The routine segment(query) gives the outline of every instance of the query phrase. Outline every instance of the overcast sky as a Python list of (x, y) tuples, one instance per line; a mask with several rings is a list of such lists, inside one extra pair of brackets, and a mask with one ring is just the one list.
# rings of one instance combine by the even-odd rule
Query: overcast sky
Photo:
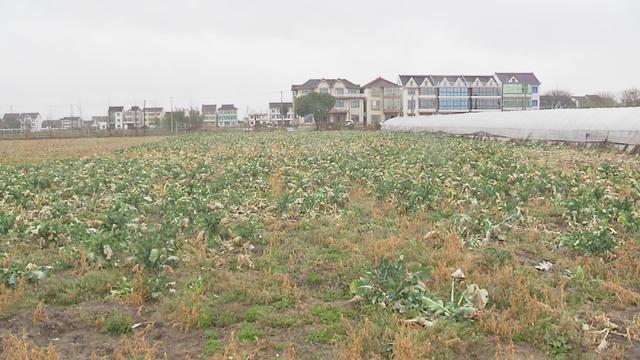
[(499, 71), (534, 71), (542, 83), (542, 91), (558, 88), (567, 89), (576, 94), (621, 90), (633, 86), (640, 87), (640, 0), (539, 0), (525, 1), (503, 0), (466, 1), (394, 0), (276, 0), (270, 1), (134, 0), (0, 0), (0, 113), (9, 112), (11, 105), (16, 112), (39, 111), (46, 117), (68, 115), (72, 103), (75, 115), (106, 115), (107, 105), (147, 105), (169, 107), (171, 96), (175, 106), (199, 106), (203, 103), (235, 103), (240, 109), (265, 110), (269, 101), (279, 101), (282, 90), (286, 100), (291, 99), (290, 86), (312, 78), (341, 77), (362, 85), (380, 75), (395, 82), (399, 74), (489, 74)]

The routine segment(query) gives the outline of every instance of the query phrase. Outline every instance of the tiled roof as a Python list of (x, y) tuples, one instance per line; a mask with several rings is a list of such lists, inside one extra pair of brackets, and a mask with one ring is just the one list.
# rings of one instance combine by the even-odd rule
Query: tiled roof
[(143, 109), (145, 110), (143, 111), (148, 112), (161, 112), (163, 111), (163, 107), (148, 107)]
[(124, 106), (110, 106), (108, 109), (108, 111), (109, 113), (114, 112), (122, 112), (124, 110)]
[(218, 110), (239, 110), (232, 104), (222, 104)]
[(442, 81), (446, 79), (449, 83), (453, 84), (454, 83), (459, 79), (466, 83), (465, 78), (461, 75), (430, 75), (431, 80), (432, 78), (432, 83), (435, 85), (439, 85)]
[(425, 78), (430, 77), (427, 75), (400, 75), (400, 81), (402, 85), (402, 86), (406, 86), (410, 79), (412, 78), (416, 81), (416, 86), (419, 86), (423, 82)]
[(202, 108), (202, 113), (215, 113), (217, 110), (217, 105), (204, 105), (203, 103)]
[(462, 75), (463, 79), (470, 84), (474, 82), (477, 79), (481, 80), (480, 81), (480, 82), (485, 83), (493, 79), (493, 76), (491, 75)]
[(2, 119), (3, 121), (18, 120), (18, 119), (20, 115), (19, 113), (5, 113)]
[(361, 87), (363, 88), (382, 87), (391, 88), (395, 88), (400, 86), (396, 84), (381, 77), (379, 77), (370, 82), (363, 86)]
[(504, 83), (508, 83), (510, 79), (515, 78), (519, 83), (531, 85), (540, 85), (541, 83), (533, 73), (496, 73), (496, 75), (500, 81), (504, 84)]
[(311, 79), (307, 80), (304, 84), (300, 85), (292, 85), (292, 90), (310, 89), (311, 90), (316, 89), (321, 82), (326, 82), (329, 86), (333, 87), (337, 81), (342, 82), (345, 86), (345, 88), (352, 89), (360, 89), (360, 86), (349, 81), (345, 79), (341, 79)]

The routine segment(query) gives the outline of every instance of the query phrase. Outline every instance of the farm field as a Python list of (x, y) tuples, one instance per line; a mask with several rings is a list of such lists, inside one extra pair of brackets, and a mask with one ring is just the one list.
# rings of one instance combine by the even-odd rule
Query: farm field
[(111, 153), (115, 150), (160, 140), (166, 137), (156, 136), (148, 136), (146, 137), (114, 137), (92, 138), (45, 139), (4, 140), (0, 141), (0, 163), (16, 163), (33, 162), (45, 159), (62, 159), (77, 158), (94, 155)]
[(44, 160), (37, 151), (25, 161), (0, 164), (0, 359), (24, 358), (27, 353), (36, 359), (277, 359), (640, 359), (640, 163), (637, 158), (605, 149), (584, 149), (527, 142), (494, 142), (436, 135), (388, 134), (368, 132), (310, 132), (306, 133), (233, 133), (176, 137), (130, 147), (117, 146), (117, 154)]

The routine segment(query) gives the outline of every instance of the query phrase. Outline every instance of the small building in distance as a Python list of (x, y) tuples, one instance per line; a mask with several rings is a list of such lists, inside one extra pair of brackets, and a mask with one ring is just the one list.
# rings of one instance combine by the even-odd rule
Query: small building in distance
[(506, 111), (519, 110), (540, 110), (540, 82), (537, 78), (534, 73), (496, 73), (495, 75), (502, 90), (502, 110)]
[(204, 103), (201, 108), (201, 115), (203, 119), (203, 126), (209, 128), (213, 128), (218, 126), (217, 119), (217, 105), (213, 104), (205, 105)]
[(83, 122), (81, 118), (79, 117), (74, 117), (70, 116), (68, 117), (64, 117), (60, 119), (60, 128), (64, 130), (68, 130), (79, 129), (82, 127)]
[(91, 120), (89, 122), (85, 122), (85, 126), (90, 129), (104, 130), (107, 129), (107, 125), (109, 120), (109, 116), (92, 116)]
[(265, 112), (260, 112), (250, 111), (246, 116), (245, 121), (247, 126), (251, 127), (255, 127), (259, 128), (266, 127), (270, 122), (269, 114)]
[[(298, 115), (295, 109), (295, 99), (313, 92), (330, 94), (336, 98), (335, 106), (330, 110), (326, 120), (329, 123), (346, 123), (348, 119), (354, 124), (360, 124), (364, 119), (364, 105), (365, 100), (364, 96), (360, 91), (360, 86), (345, 79), (326, 79), (310, 79), (300, 85), (293, 85), (291, 87), (294, 103), (294, 113)], [(309, 117), (305, 117), (305, 123), (313, 122)]]
[(402, 88), (398, 85), (381, 77), (380, 76), (362, 87), (366, 102), (365, 107), (365, 118), (363, 122), (363, 126), (375, 126), (390, 118), (396, 117), (401, 113), (402, 107)]
[(293, 102), (269, 102), (269, 119), (272, 124), (279, 126), (291, 126), (293, 119)]
[(108, 109), (108, 125), (107, 123), (108, 128), (117, 129), (123, 129), (124, 113), (124, 106), (110, 106)]
[(42, 127), (42, 118), (39, 112), (34, 112), (32, 113), (6, 113), (2, 118), (1, 124), (0, 128), (8, 129), (12, 129), (28, 131), (40, 131)]
[(164, 115), (163, 107), (148, 107), (144, 109), (144, 125), (151, 128), (160, 128)]
[(144, 120), (143, 110), (137, 106), (133, 106), (129, 110), (124, 111), (124, 116), (123, 125), (124, 129), (134, 129), (143, 128), (145, 123)]
[(219, 127), (234, 127), (238, 126), (238, 109), (232, 104), (223, 104), (218, 108), (217, 115), (217, 121)]

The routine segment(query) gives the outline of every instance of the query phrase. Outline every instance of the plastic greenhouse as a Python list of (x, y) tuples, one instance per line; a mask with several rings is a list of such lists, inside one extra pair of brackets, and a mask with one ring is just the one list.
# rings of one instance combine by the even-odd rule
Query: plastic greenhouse
[(386, 132), (438, 132), (458, 135), (481, 136), (516, 139), (526, 139), (550, 141), (560, 141), (580, 143), (609, 143), (619, 145), (624, 148), (634, 147), (640, 144), (640, 107), (627, 108), (569, 109), (531, 111), (497, 112), (469, 113), (449, 115), (439, 115), (391, 118), (382, 124), (382, 130)]

